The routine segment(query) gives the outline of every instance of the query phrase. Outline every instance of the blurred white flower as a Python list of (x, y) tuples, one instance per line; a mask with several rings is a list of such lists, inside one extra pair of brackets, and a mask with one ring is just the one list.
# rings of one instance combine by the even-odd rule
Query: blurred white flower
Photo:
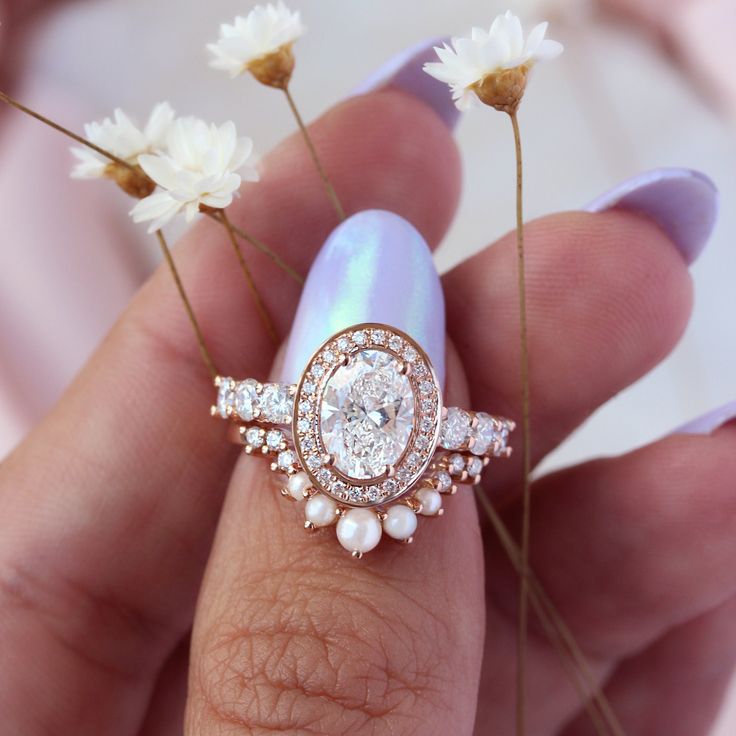
[(483, 85), (491, 78), (509, 70), (519, 69), (522, 74), (522, 86), (517, 99), (523, 94), (523, 85), (528, 71), (536, 62), (550, 60), (562, 53), (563, 47), (559, 42), (545, 39), (548, 23), (542, 23), (534, 27), (525, 42), (522, 26), (518, 17), (508, 11), (503, 15), (497, 16), (488, 32), (480, 28), (473, 27), (470, 38), (452, 38), (452, 44), (434, 48), (441, 62), (428, 63), (424, 65), (424, 72), (450, 86), (457, 107), (464, 111), (479, 99), (486, 104), (497, 106), (492, 96), (499, 91), (494, 89), (492, 94), (484, 98)]
[[(165, 147), (168, 134), (174, 119), (174, 111), (168, 102), (161, 102), (154, 107), (145, 126), (141, 129), (120, 109), (114, 110), (114, 120), (106, 118), (100, 122), (92, 122), (85, 125), (85, 137), (92, 143), (132, 165), (137, 165), (139, 156), (160, 151)], [(70, 150), (77, 160), (70, 177), (83, 179), (111, 176), (110, 167), (115, 165), (108, 159), (87, 147), (75, 147)]]
[(192, 116), (175, 120), (169, 133), (166, 153), (140, 155), (138, 161), (144, 172), (161, 188), (137, 203), (130, 213), (135, 222), (152, 221), (148, 232), (156, 232), (182, 210), (189, 223), (201, 208), (222, 209), (229, 206), (242, 181), (257, 181), (259, 177), (254, 167), (246, 164), (253, 150), (252, 140), (246, 137), (238, 138), (234, 123), (227, 122), (220, 126), (209, 124)]
[[(298, 12), (292, 12), (279, 0), (278, 4), (257, 5), (246, 17), (237, 16), (232, 24), (221, 24), (217, 42), (208, 44), (207, 47), (212, 55), (210, 67), (228, 72), (234, 78), (248, 69), (263, 83), (275, 86), (274, 78), (277, 73), (286, 73), (287, 81), (293, 67), (293, 58), (291, 54), (291, 45), (305, 32)], [(268, 60), (278, 62), (278, 69), (274, 70), (272, 64), (267, 64)], [(262, 79), (263, 72), (270, 72), (270, 76)]]

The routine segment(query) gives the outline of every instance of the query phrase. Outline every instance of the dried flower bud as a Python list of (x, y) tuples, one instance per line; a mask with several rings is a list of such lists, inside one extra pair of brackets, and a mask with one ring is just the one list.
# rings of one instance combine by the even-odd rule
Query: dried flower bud
[(497, 110), (511, 115), (515, 113), (524, 95), (530, 64), (525, 64), (511, 69), (501, 70), (488, 75), (472, 86), (472, 88), (480, 102)]
[(288, 86), (295, 64), (295, 60), (291, 43), (281, 47), (274, 52), (250, 62), (247, 67), (250, 72), (258, 81), (267, 86), (284, 89)]
[(105, 176), (115, 181), (122, 190), (131, 196), (138, 199), (142, 199), (150, 195), (156, 188), (155, 182), (150, 179), (139, 165), (134, 165), (130, 167), (115, 163), (110, 163), (105, 170)]

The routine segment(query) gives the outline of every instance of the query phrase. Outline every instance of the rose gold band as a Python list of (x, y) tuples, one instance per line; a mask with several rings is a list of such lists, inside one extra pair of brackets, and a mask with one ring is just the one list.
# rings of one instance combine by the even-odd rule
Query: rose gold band
[(309, 529), (336, 524), (338, 541), (356, 556), (373, 548), (383, 533), (397, 541), (410, 542), (419, 516), (440, 516), (443, 512), (442, 494), (453, 494), (459, 484), (477, 484), (491, 459), (510, 456), (509, 437), (515, 422), (485, 413), (443, 406), (441, 384), (424, 349), (406, 333), (387, 325), (368, 323), (349, 327), (330, 337), (310, 358), (297, 384), (263, 383), (253, 379), (216, 378), (217, 400), (211, 412), (228, 421), (228, 438), (250, 454), (262, 455), (283, 479), (282, 495), (295, 501), (305, 500), (305, 526)]

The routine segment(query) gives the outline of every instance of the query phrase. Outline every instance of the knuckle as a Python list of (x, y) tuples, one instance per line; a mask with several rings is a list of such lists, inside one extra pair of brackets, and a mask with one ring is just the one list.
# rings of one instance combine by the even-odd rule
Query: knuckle
[(238, 591), (237, 602), (194, 643), (199, 655), (195, 675), (200, 710), (209, 724), (219, 725), (223, 733), (265, 734), (274, 733), (376, 734), (428, 734), (426, 714), (443, 705), (443, 684), (447, 679), (446, 658), (440, 643), (448, 640), (445, 622), (397, 588), (389, 588), (384, 580), (352, 582), (329, 577), (320, 571), (284, 570), (251, 576), (246, 586)]

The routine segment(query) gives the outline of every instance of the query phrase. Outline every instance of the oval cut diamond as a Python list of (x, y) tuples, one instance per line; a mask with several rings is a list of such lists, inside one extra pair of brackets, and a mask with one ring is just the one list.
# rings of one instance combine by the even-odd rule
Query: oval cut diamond
[(362, 479), (374, 478), (383, 474), (388, 466), (395, 464), (406, 450), (412, 433), (415, 409), (414, 396), (409, 378), (401, 373), (402, 364), (396, 357), (382, 350), (366, 349), (352, 355), (348, 364), (337, 369), (326, 383), (320, 405), (321, 434), (325, 451), (334, 456), (336, 468), (349, 478)]

